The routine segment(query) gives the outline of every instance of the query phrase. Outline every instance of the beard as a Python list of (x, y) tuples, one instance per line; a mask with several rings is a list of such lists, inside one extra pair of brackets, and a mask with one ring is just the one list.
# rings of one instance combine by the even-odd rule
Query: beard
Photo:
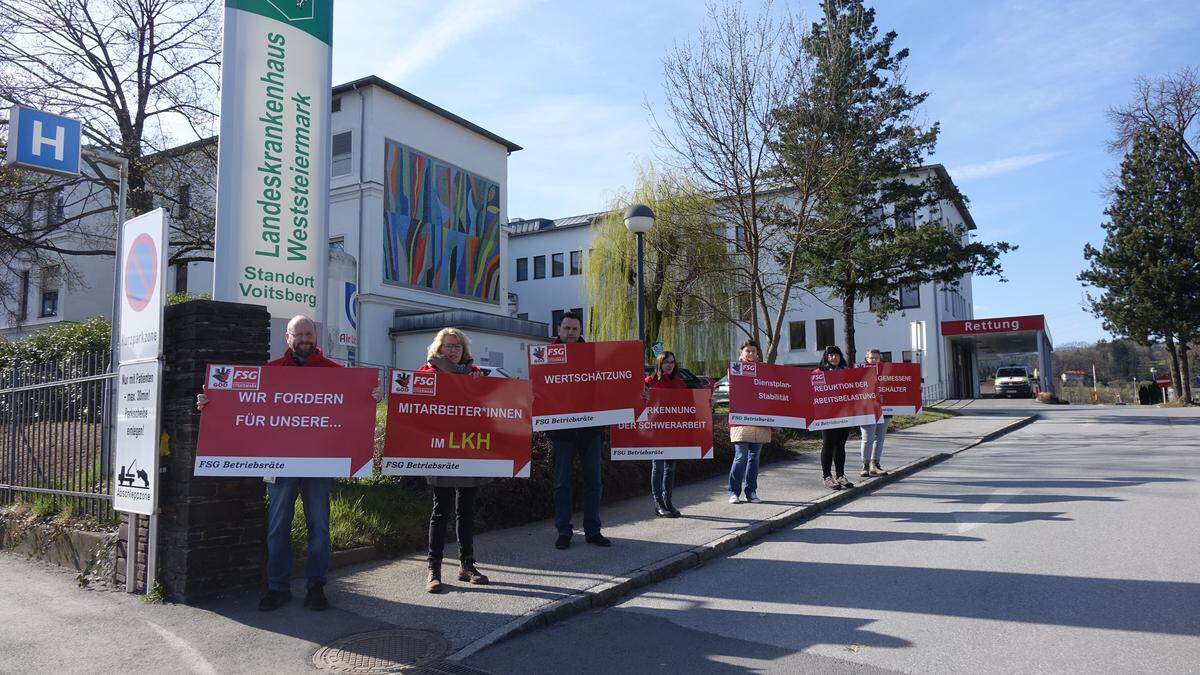
[(313, 355), (315, 351), (315, 342), (298, 342), (292, 345), (292, 351), (294, 355), (300, 358), (307, 358)]

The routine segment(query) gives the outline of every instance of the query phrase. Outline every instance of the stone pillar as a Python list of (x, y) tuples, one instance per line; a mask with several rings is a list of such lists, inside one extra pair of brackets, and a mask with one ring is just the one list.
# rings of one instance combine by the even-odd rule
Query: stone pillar
[(167, 435), (166, 453), (160, 457), (161, 465), (158, 556), (158, 577), (169, 598), (184, 602), (261, 587), (265, 569), (265, 485), (260, 478), (199, 477), (193, 473), (200, 418), (195, 408), (195, 396), (201, 391), (208, 363), (261, 364), (269, 359), (270, 319), (265, 307), (214, 301), (197, 300), (167, 307), (164, 324), (164, 370), (162, 396), (162, 430)]

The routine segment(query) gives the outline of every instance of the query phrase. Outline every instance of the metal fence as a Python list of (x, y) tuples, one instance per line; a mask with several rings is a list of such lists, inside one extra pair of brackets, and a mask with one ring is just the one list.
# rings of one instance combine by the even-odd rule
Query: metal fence
[(111, 371), (109, 353), (84, 354), (53, 362), (22, 365), (0, 372), (0, 503), (8, 504), (18, 501), (52, 500), (55, 511), (69, 510), (73, 513), (104, 519), (112, 518), (111, 467), (102, 442), (106, 393), (115, 376)]

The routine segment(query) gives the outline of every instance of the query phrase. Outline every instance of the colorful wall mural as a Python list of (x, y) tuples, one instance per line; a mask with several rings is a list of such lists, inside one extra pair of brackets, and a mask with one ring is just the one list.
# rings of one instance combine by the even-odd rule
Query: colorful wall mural
[(450, 164), (431, 158), (389, 139), (385, 144), (384, 273), (386, 281), (496, 303), (500, 301), (500, 218), (499, 185)]

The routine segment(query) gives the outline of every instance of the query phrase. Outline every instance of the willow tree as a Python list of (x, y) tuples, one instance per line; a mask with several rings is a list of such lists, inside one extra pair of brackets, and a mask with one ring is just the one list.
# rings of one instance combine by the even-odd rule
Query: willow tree
[(647, 361), (651, 360), (651, 346), (657, 341), (676, 354), (681, 364), (696, 372), (719, 372), (730, 357), (731, 331), (725, 310), (734, 297), (733, 265), (722, 225), (711, 220), (712, 200), (673, 177), (648, 168), (641, 170), (637, 188), (615, 200), (610, 211), (594, 225), (595, 235), (585, 270), (585, 285), (590, 313), (587, 336), (594, 340), (637, 339), (637, 257), (635, 236), (626, 230), (623, 218), (626, 205), (641, 202), (654, 210), (655, 226), (644, 237), (645, 344)]

